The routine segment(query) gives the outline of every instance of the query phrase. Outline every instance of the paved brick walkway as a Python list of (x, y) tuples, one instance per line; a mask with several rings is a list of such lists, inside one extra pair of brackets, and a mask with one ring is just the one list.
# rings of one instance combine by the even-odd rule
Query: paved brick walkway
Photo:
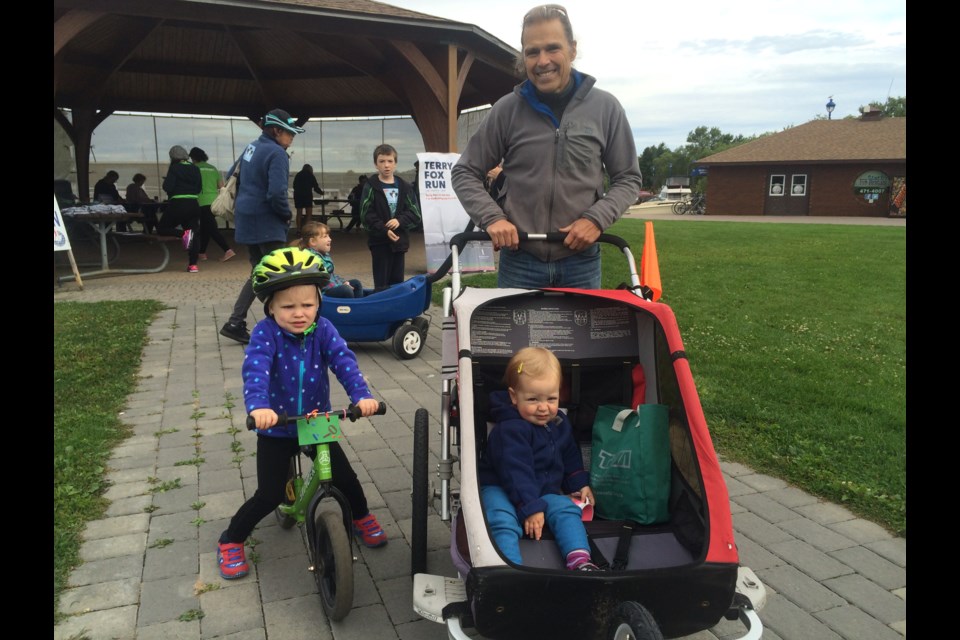
[[(134, 434), (111, 454), (108, 473), (110, 506), (103, 519), (88, 524), (80, 552), (84, 563), (72, 573), (60, 609), (70, 617), (53, 629), (55, 640), (76, 638), (153, 640), (224, 638), (243, 640), (322, 638), (338, 640), (438, 640), (447, 637), (443, 626), (419, 618), (412, 610), (410, 561), (412, 430), (414, 412), (422, 406), (429, 411), (432, 425), (439, 424), (440, 310), (431, 308), (431, 331), (421, 357), (408, 361), (397, 360), (386, 342), (353, 345), (374, 392), (389, 404), (389, 415), (348, 425), (346, 450), (363, 483), (371, 506), (391, 538), (384, 549), (362, 549), (355, 565), (355, 609), (343, 622), (330, 624), (322, 612), (299, 530), (282, 530), (269, 517), (254, 531), (256, 562), (250, 576), (233, 582), (220, 579), (215, 564), (215, 541), (234, 511), (255, 489), (254, 435), (245, 430), (239, 375), (243, 347), (217, 334), (249, 269), (243, 255), (221, 264), (216, 250), (198, 274), (186, 274), (182, 252), (175, 252), (167, 272), (88, 279), (82, 292), (71, 282), (54, 289), (54, 301), (154, 298), (170, 304), (151, 325), (136, 389), (121, 416)], [(768, 588), (768, 604), (760, 613), (767, 640), (896, 640), (906, 635), (906, 543), (875, 525), (773, 478), (737, 464), (723, 463), (742, 563), (755, 571)], [(334, 251), (340, 273), (369, 281), (369, 256), (362, 236), (335, 234)], [(428, 571), (456, 576), (449, 555), (449, 527), (431, 515)], [(713, 629), (690, 636), (685, 640), (724, 640), (738, 634), (739, 624), (723, 621)], [(423, 246), (414, 246), (407, 258), (408, 274), (424, 272)], [(334, 385), (333, 406), (347, 402), (342, 390)], [(203, 611), (203, 618), (180, 621), (194, 611)], [(263, 316), (255, 303), (249, 322)], [(434, 437), (430, 447), (436, 456), (440, 443)], [(202, 457), (201, 464), (182, 464)]]

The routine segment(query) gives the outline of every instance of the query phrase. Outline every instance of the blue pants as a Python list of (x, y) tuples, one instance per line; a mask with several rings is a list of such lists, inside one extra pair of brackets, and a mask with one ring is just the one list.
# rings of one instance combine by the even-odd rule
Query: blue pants
[[(515, 508), (502, 488), (496, 485), (481, 486), (481, 500), (494, 541), (501, 554), (514, 564), (523, 564), (518, 542), (524, 534), (523, 527)], [(556, 540), (563, 558), (572, 551), (580, 549), (589, 550), (587, 535), (581, 519), (581, 511), (568, 496), (562, 495), (548, 494), (540, 497), (547, 502), (545, 519)]]
[(522, 249), (518, 250), (501, 249), (498, 270), (498, 288), (530, 288), (561, 287), (587, 289), (599, 289), (601, 282), (601, 263), (600, 246), (595, 244), (579, 253), (553, 262), (544, 262)]

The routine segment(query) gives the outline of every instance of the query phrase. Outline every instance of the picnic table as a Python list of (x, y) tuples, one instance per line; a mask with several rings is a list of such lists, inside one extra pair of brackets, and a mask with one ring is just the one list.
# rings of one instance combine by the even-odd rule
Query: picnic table
[[(99, 236), (100, 261), (99, 268), (93, 271), (80, 273), (81, 277), (116, 274), (158, 273), (164, 270), (169, 262), (169, 251), (164, 243), (175, 238), (142, 233), (113, 231), (118, 222), (129, 222), (142, 220), (145, 216), (141, 213), (119, 212), (114, 213), (98, 212), (72, 213), (67, 209), (61, 213), (69, 225), (86, 224), (93, 228)], [(121, 244), (118, 240), (124, 238), (132, 240), (140, 240), (158, 244), (162, 248), (163, 255), (161, 264), (154, 268), (114, 268), (110, 266), (110, 256), (109, 245), (112, 241), (114, 246), (113, 259), (118, 256)], [(59, 281), (66, 281), (74, 278), (73, 274), (66, 276), (61, 276)]]
[[(330, 218), (338, 219), (340, 231), (344, 228), (344, 218), (348, 221), (352, 218), (353, 214), (345, 210), (343, 206), (336, 206), (349, 204), (349, 201), (345, 199), (332, 199), (321, 198), (312, 200), (315, 205), (319, 205), (321, 210), (318, 221), (327, 225)], [(326, 212), (327, 205), (334, 205), (335, 208), (329, 213)]]

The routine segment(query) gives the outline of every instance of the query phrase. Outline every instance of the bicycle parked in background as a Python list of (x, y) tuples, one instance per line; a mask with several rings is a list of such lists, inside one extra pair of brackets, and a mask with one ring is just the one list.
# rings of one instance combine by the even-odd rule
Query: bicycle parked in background
[(674, 214), (681, 215), (688, 213), (695, 215), (704, 215), (706, 207), (706, 201), (705, 194), (700, 193), (695, 195), (689, 200), (680, 201), (673, 205), (672, 210)]

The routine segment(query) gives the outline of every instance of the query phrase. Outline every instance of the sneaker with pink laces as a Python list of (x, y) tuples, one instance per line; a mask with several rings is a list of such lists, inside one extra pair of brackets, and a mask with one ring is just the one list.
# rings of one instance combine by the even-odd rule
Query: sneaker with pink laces
[(198, 266), (196, 265), (189, 265), (188, 268), (188, 272), (191, 273), (198, 273), (199, 271)]
[(194, 236), (194, 232), (190, 229), (186, 229), (183, 234), (181, 238), (184, 250), (189, 250), (191, 244)]
[(245, 557), (244, 545), (236, 543), (218, 543), (217, 559), (221, 576), (225, 579), (234, 579), (246, 576), (249, 572), (249, 566)]
[(198, 254), (199, 261), (206, 261), (209, 259), (208, 258), (207, 254), (203, 253)]
[(371, 513), (362, 518), (353, 520), (353, 533), (367, 548), (376, 548), (387, 544), (387, 537), (385, 532), (381, 527), (373, 514)]
[(235, 256), (236, 254), (234, 250), (230, 249), (228, 249), (225, 253), (223, 257), (221, 258), (221, 262), (224, 262), (229, 260)]

